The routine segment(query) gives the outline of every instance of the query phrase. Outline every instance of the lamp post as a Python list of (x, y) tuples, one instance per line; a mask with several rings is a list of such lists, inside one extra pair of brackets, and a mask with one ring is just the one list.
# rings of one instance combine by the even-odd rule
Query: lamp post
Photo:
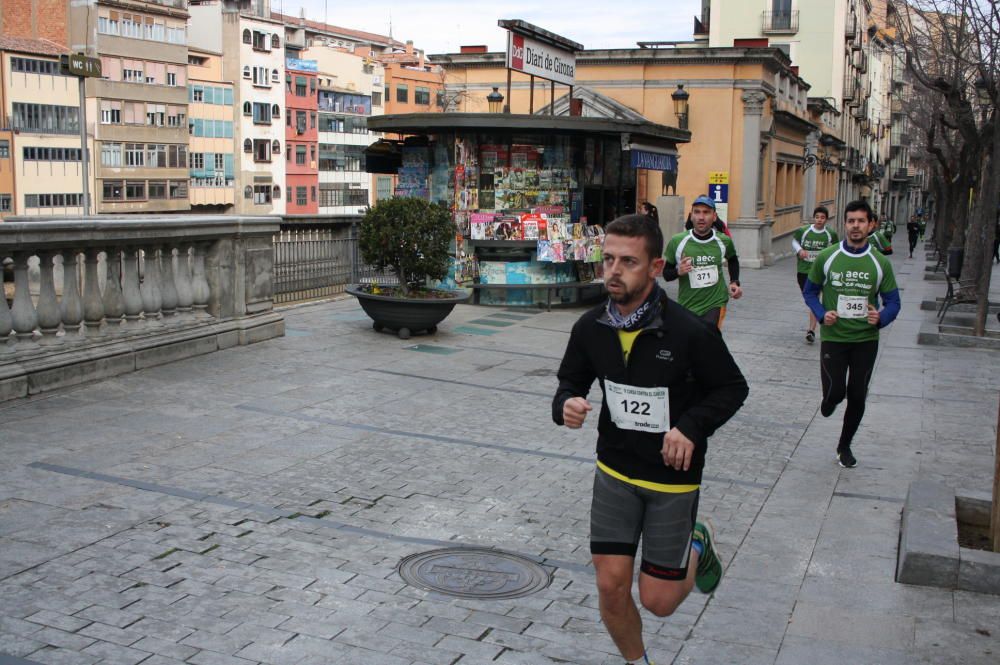
[(685, 84), (678, 84), (677, 88), (671, 95), (674, 105), (674, 111), (678, 121), (678, 125), (681, 130), (688, 130), (689, 93), (683, 89)]
[(493, 87), (492, 92), (486, 96), (488, 104), (489, 112), (495, 114), (500, 113), (503, 107), (504, 95), (499, 92), (498, 87)]

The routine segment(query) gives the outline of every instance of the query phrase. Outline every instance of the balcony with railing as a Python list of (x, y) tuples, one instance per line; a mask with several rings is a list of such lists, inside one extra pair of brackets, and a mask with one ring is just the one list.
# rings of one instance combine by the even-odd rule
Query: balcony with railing
[(851, 12), (848, 16), (845, 25), (845, 37), (849, 42), (858, 38), (858, 21), (856, 13)]
[(845, 102), (858, 99), (860, 94), (860, 79), (856, 76), (852, 74), (848, 74), (844, 76), (843, 93), (843, 98)]
[(709, 22), (698, 16), (693, 16), (694, 20), (693, 35), (696, 37), (707, 37), (710, 33), (710, 29)]
[(799, 10), (792, 10), (788, 11), (766, 11), (762, 12), (762, 24), (761, 31), (765, 34), (793, 34), (797, 32), (799, 27)]

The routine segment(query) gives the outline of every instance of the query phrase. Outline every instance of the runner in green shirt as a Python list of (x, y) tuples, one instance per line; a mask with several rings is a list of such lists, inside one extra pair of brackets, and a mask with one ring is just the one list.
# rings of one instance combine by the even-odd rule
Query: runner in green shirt
[[(728, 236), (715, 232), (713, 225), (716, 218), (715, 203), (709, 196), (699, 196), (692, 205), (691, 216), (693, 228), (672, 237), (665, 251), (664, 280), (679, 279), (678, 303), (721, 330), (729, 298), (738, 299), (743, 295), (739, 280), (739, 263), (734, 244)], [(723, 279), (723, 267), (725, 263), (729, 272), (728, 286)]]
[(880, 230), (877, 214), (873, 213), (868, 233), (868, 242), (882, 254), (887, 256), (892, 254), (893, 250), (890, 239)]
[[(820, 206), (813, 211), (813, 224), (801, 227), (794, 232), (792, 238), (792, 245), (797, 257), (797, 280), (801, 292), (804, 288), (807, 276), (819, 252), (829, 246), (837, 243), (839, 239), (837, 233), (832, 229), (827, 227), (829, 213), (826, 207)], [(806, 335), (806, 342), (811, 345), (814, 341), (817, 321), (811, 310), (809, 310), (809, 324)]]
[[(803, 292), (806, 303), (823, 325), (821, 332), (821, 380), (823, 396), (820, 411), (825, 418), (831, 416), (838, 404), (846, 398), (847, 405), (837, 451), (838, 462), (845, 468), (853, 468), (858, 463), (850, 448), (864, 413), (868, 386), (877, 356), (879, 329), (889, 325), (899, 313), (900, 303), (899, 294), (890, 262), (868, 243), (871, 209), (865, 201), (853, 201), (845, 207), (845, 240), (821, 251), (812, 266)], [(880, 297), (884, 309), (878, 309)]]

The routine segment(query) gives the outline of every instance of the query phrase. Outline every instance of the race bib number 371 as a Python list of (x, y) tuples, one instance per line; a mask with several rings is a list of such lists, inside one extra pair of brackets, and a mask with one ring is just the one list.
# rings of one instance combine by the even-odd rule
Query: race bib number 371
[(689, 283), (692, 288), (705, 288), (713, 286), (718, 283), (719, 277), (718, 266), (714, 265), (694, 268), (689, 274)]
[(665, 387), (647, 388), (615, 383), (606, 379), (604, 385), (605, 397), (612, 420), (618, 428), (639, 431), (661, 433), (669, 430), (669, 390)]

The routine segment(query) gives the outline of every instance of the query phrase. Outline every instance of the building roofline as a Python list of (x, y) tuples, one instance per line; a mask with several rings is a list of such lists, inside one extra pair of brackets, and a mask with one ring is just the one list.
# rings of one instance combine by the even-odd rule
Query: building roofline
[(405, 47), (405, 44), (388, 36), (334, 25), (322, 22), (291, 16), (280, 12), (272, 11), (270, 16), (290, 28), (304, 28), (319, 32), (324, 32), (361, 41), (366, 41), (392, 47)]
[[(758, 48), (742, 47), (693, 47), (662, 49), (640, 48), (599, 49), (577, 51), (576, 56), (577, 67), (583, 64), (597, 65), (606, 64), (646, 64), (659, 62), (665, 64), (760, 64), (782, 70), (797, 81), (799, 85), (809, 90), (812, 85), (793, 71), (789, 60), (781, 50), (775, 47)], [(502, 51), (483, 53), (455, 53), (431, 54), (427, 56), (428, 62), (446, 66), (463, 66), (471, 68), (483, 68), (497, 66), (506, 67), (506, 53)]]
[(574, 116), (560, 116), (499, 113), (405, 113), (367, 117), (368, 128), (373, 131), (406, 134), (431, 134), (457, 130), (493, 131), (523, 133), (549, 133), (554, 132), (613, 135), (629, 134), (632, 138), (640, 138), (649, 143), (677, 144), (690, 142), (691, 135), (689, 131), (645, 121)]
[(52, 57), (58, 57), (59, 55), (71, 53), (70, 49), (62, 45), (47, 39), (41, 38), (27, 38), (3, 35), (0, 35), (0, 51), (21, 53), (35, 55), (44, 55)]

